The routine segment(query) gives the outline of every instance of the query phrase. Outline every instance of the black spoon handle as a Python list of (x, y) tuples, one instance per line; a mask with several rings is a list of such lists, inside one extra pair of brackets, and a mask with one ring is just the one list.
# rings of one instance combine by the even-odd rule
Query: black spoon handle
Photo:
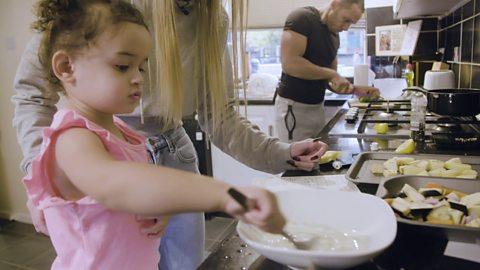
[(228, 191), (229, 195), (239, 203), (244, 209), (244, 210), (248, 210), (247, 201), (247, 197), (239, 191), (238, 190), (234, 188), (229, 188)]

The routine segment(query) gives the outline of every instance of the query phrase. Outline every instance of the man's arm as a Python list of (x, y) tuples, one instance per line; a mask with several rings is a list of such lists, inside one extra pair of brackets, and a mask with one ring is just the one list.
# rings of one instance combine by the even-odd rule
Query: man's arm
[(46, 82), (43, 77), (42, 69), (38, 57), (38, 50), (41, 34), (36, 34), (29, 42), (23, 54), (15, 76), (14, 83), (15, 94), (12, 98), (15, 108), (13, 122), (13, 126), (16, 130), (18, 142), (21, 148), (24, 158), (21, 163), (21, 168), (24, 174), (28, 173), (30, 164), (32, 160), (39, 152), (42, 139), (42, 128), (50, 125), (54, 114), (57, 110), (55, 105), (59, 99), (58, 94), (47, 90)]
[(307, 44), (307, 37), (291, 30), (284, 30), (281, 39), (281, 55), (282, 71), (287, 74), (294, 77), (307, 80), (327, 80), (331, 82), (330, 84), (332, 91), (343, 94), (347, 93), (351, 93), (352, 89), (350, 82), (336, 72), (337, 64), (337, 57), (331, 64), (330, 68), (322, 67), (314, 64), (303, 57)]
[(281, 51), (280, 49), (282, 68), (283, 72), (291, 76), (307, 80), (330, 80), (338, 75), (335, 69), (323, 67), (314, 64), (305, 58), (303, 56), (307, 46), (307, 37), (292, 30), (284, 30), (281, 39)]
[[(339, 94), (350, 94), (353, 90), (353, 85), (345, 78), (339, 74), (337, 72), (337, 76), (333, 77), (329, 82), (330, 89), (335, 92)], [(338, 57), (334, 57), (336, 58), (332, 61), (331, 67), (332, 69), (337, 70), (338, 62)]]
[(332, 61), (331, 67), (333, 70), (337, 70), (338, 64), (338, 57), (334, 57), (336, 58)]

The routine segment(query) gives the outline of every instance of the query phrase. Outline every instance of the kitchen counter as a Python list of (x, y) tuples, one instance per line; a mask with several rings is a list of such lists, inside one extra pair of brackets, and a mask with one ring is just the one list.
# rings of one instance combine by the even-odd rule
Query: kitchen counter
[[(428, 232), (420, 231), (416, 228), (402, 223), (397, 223), (397, 235), (393, 244), (378, 256), (366, 263), (349, 269), (365, 270), (374, 269), (437, 269), (441, 270), (454, 269), (480, 269), (480, 263), (476, 263), (471, 261), (444, 255), (448, 240), (436, 235), (429, 235)], [(261, 255), (247, 245), (242, 240), (237, 233), (235, 229), (231, 227), (230, 231), (218, 246), (207, 258), (198, 269), (208, 270), (213, 269), (228, 269), (277, 270), (290, 269), (288, 266), (279, 264)], [(327, 166), (323, 166), (319, 169), (309, 173), (301, 171), (288, 171), (284, 173), (283, 177), (307, 176), (346, 173), (347, 168), (345, 167), (338, 171), (331, 169)], [(361, 192), (375, 194), (377, 187), (375, 184), (363, 184), (361, 183), (357, 185)], [(464, 253), (463, 250), (459, 253)]]
[[(410, 228), (399, 224), (396, 238), (393, 244), (382, 253), (369, 262), (363, 264), (349, 269), (363, 270), (394, 269), (437, 269), (441, 270), (454, 269), (480, 269), (480, 263), (478, 263), (443, 255), (445, 248), (447, 245), (447, 240), (427, 235), (420, 235)], [(218, 270), (225, 269), (276, 270), (290, 269), (288, 266), (279, 264), (261, 255), (244, 243), (232, 227), (231, 231), (219, 245), (201, 265), (198, 269), (205, 270), (209, 270), (214, 269)]]
[[(480, 263), (476, 263), (471, 261), (444, 255), (448, 243), (448, 240), (438, 235), (434, 235), (425, 230), (419, 231), (418, 227), (411, 226), (401, 223), (396, 223), (398, 224), (396, 237), (392, 245), (379, 255), (370, 261), (358, 266), (349, 269), (361, 270), (396, 269), (436, 269), (440, 270), (455, 269), (480, 269)], [(215, 269), (228, 269), (274, 270), (292, 269), (287, 266), (277, 263), (261, 255), (247, 245), (239, 236), (234, 227), (231, 226), (229, 231), (223, 240), (201, 265), (198, 269), (206, 270)], [(346, 168), (338, 171), (334, 170), (329, 170), (325, 167), (322, 172), (322, 168), (311, 173), (292, 171), (287, 172), (283, 175), (288, 177), (320, 175), (340, 173), (345, 173)], [(365, 185), (357, 185), (361, 192), (372, 194), (376, 193), (376, 185), (370, 184)], [(468, 253), (474, 253), (473, 257), (478, 257), (475, 252), (480, 248), (471, 250), (471, 247), (467, 247)], [(463, 254), (467, 253), (462, 249), (457, 248), (455, 254)]]
[[(388, 249), (372, 260), (364, 264), (350, 269), (476, 269), (480, 269), (480, 263), (443, 255), (448, 241), (436, 235), (430, 235), (426, 233), (419, 234), (417, 228), (397, 222), (398, 226), (396, 239)], [(273, 269), (278, 270), (291, 269), (287, 266), (278, 264), (262, 256), (245, 244), (233, 228), (216, 250), (211, 253), (198, 269), (239, 269), (268, 270)], [(329, 149), (336, 150), (349, 151), (354, 154), (370, 150), (370, 144), (373, 140), (353, 138), (332, 138), (328, 136), (328, 132), (336, 123), (340, 114), (337, 114), (328, 122), (327, 126), (319, 136), (325, 142), (329, 144)], [(348, 168), (344, 166), (341, 170), (335, 170), (329, 166), (322, 166), (318, 169), (311, 172), (297, 171), (288, 171), (283, 174), (284, 177), (307, 176), (333, 174), (345, 174)], [(378, 185), (372, 184), (356, 184), (361, 192), (375, 194)], [(397, 142), (393, 139), (383, 142), (394, 149), (401, 141)], [(346, 110), (345, 104), (339, 103), (339, 110)], [(419, 152), (429, 152), (428, 148), (422, 148)]]

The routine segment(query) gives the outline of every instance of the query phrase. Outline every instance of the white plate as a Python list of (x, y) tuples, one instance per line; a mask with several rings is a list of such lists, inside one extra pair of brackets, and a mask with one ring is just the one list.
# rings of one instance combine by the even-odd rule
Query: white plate
[(367, 261), (380, 253), (392, 243), (396, 235), (397, 226), (395, 216), (389, 205), (379, 198), (371, 195), (355, 192), (304, 189), (283, 190), (276, 193), (281, 210), (289, 221), (302, 224), (327, 226), (342, 232), (352, 232), (366, 239), (366, 243), (357, 250), (331, 251), (312, 251), (298, 250), (264, 244), (264, 239), (270, 235), (259, 230), (255, 227), (242, 222), (238, 223), (237, 230), (241, 238), (252, 248), (267, 258), (282, 264), (294, 267), (308, 267), (312, 264), (319, 267), (332, 268), (345, 268), (354, 266)]

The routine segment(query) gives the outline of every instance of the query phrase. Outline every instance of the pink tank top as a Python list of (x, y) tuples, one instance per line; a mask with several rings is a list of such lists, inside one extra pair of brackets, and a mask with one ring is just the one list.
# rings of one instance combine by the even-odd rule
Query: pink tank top
[(97, 134), (104, 144), (107, 150), (118, 160), (128, 160), (142, 162), (148, 162), (148, 158), (143, 137), (129, 128), (116, 117), (115, 122), (130, 142), (136, 142), (135, 144), (125, 142), (74, 111), (63, 109), (57, 112), (50, 127), (44, 129), (40, 155), (33, 161), (31, 174), (23, 179), (29, 198), (38, 209), (43, 212), (50, 237), (56, 251), (57, 255), (51, 269), (80, 269), (84, 270), (105, 269), (125, 270), (138, 269), (156, 269), (160, 258), (158, 248), (160, 243), (160, 239), (150, 239), (144, 234), (140, 233), (140, 227), (135, 215), (111, 210), (106, 208), (88, 196), (76, 201), (66, 201), (54, 194), (49, 173), (49, 165), (53, 157), (52, 139), (63, 130), (74, 127), (84, 127)]

